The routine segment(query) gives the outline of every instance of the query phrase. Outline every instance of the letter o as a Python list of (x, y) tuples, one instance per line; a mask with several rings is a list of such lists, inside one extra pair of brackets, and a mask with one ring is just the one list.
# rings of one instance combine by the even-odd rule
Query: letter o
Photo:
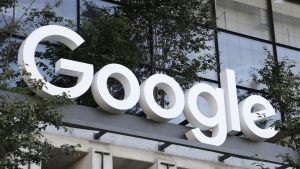
[[(160, 74), (155, 74), (157, 75), (153, 75), (143, 82), (140, 87), (141, 93), (139, 101), (140, 105), (142, 108), (145, 114), (152, 119), (158, 122), (166, 122), (180, 115), (184, 107), (184, 96), (181, 88), (177, 82), (172, 78), (166, 75)], [(153, 91), (155, 87), (157, 87), (161, 88), (165, 91), (168, 96), (169, 102), (169, 109), (164, 109), (159, 106), (155, 100), (153, 96)]]
[[(98, 105), (103, 109), (111, 113), (122, 113), (131, 108), (136, 104), (139, 98), (140, 93), (139, 88), (139, 84), (135, 76), (129, 69), (124, 66), (117, 64), (110, 64), (105, 66), (95, 74), (91, 87), (92, 93), (93, 96)], [(117, 80), (123, 85), (124, 91), (125, 93), (124, 100), (118, 100), (113, 97), (109, 92), (107, 88), (107, 81), (109, 77), (115, 78)]]

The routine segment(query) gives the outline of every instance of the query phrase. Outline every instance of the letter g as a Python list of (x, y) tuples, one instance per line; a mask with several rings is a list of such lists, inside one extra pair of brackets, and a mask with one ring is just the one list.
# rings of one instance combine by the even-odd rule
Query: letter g
[[(78, 46), (82, 44), (84, 41), (81, 36), (72, 30), (61, 26), (53, 25), (49, 25), (37, 29), (28, 36), (23, 42), (19, 50), (18, 59), (18, 64), (20, 67), (20, 69), (25, 69), (31, 75), (22, 75), (26, 83), (30, 86), (29, 79), (43, 80), (42, 76), (39, 72), (34, 58), (37, 45), (42, 41), (47, 40), (54, 40), (62, 43), (68, 46), (71, 50), (75, 50)], [(56, 95), (60, 95), (64, 92), (70, 95), (70, 99), (75, 99), (83, 94), (87, 91), (91, 84), (93, 79), (93, 65), (64, 59), (61, 59), (55, 63), (55, 72), (58, 73), (76, 77), (78, 77), (77, 83), (75, 86), (68, 88), (64, 88), (52, 85), (51, 83), (47, 82), (42, 88), (35, 91), (38, 95), (44, 98), (50, 98)]]

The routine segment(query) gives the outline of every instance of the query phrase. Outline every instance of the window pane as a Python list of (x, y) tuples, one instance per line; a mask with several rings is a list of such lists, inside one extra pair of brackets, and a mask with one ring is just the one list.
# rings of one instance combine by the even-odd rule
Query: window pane
[[(199, 111), (201, 111), (201, 114), (202, 112), (204, 116), (209, 117), (213, 117), (210, 106), (209, 105), (207, 101), (208, 100), (205, 100), (202, 96), (198, 96), (197, 100), (195, 100), (197, 103)], [(183, 121), (186, 120), (186, 116), (185, 118), (184, 113), (182, 113), (177, 117), (168, 122), (171, 123), (178, 124)], [(213, 87), (219, 87), (218, 84), (213, 83), (205, 81), (200, 82), (203, 83), (204, 83), (209, 85)], [(186, 126), (193, 126), (190, 123)]]
[[(215, 54), (215, 41), (214, 40), (206, 42), (206, 45), (211, 47), (211, 49), (209, 50), (203, 50), (198, 53), (191, 53), (187, 55), (190, 59), (193, 59), (199, 56), (199, 55), (203, 56), (207, 54), (211, 54), (211, 55)], [(198, 76), (204, 78), (215, 80), (218, 80), (217, 72), (213, 70), (211, 71), (206, 71), (206, 73), (198, 73)]]
[[(238, 88), (237, 91), (238, 102), (240, 102), (252, 95), (253, 95), (253, 93), (249, 91), (241, 89)], [(276, 110), (276, 115), (272, 116), (274, 117), (266, 118), (269, 120), (267, 124), (265, 125), (267, 126), (263, 126), (259, 123), (256, 123), (258, 126), (264, 128), (268, 127), (272, 124), (277, 120), (280, 120), (281, 118), (281, 113), (277, 111)], [(252, 109), (252, 113), (256, 113), (255, 109), (252, 108), (251, 111)]]
[(256, 84), (251, 82), (251, 75), (254, 68), (261, 69), (261, 61), (267, 58), (267, 55), (263, 48), (266, 47), (272, 54), (272, 46), (269, 44), (249, 39), (229, 34), (225, 33), (221, 33), (219, 36), (219, 47), (220, 53), (221, 71), (227, 68), (235, 70), (236, 79), (237, 85), (253, 88), (260, 88)]
[[(25, 20), (28, 16), (31, 11), (31, 9), (36, 9), (40, 12), (44, 8), (46, 3), (48, 3), (52, 6), (54, 6), (56, 2), (60, 1), (58, 0), (36, 0), (34, 1), (30, 0), (19, 0), (16, 6), (15, 13), (15, 21), (18, 22), (22, 29), (16, 34), (22, 35), (22, 36), (30, 33), (37, 28), (35, 25), (36, 23), (41, 21), (40, 18), (35, 18), (37, 19), (31, 22), (24, 23)], [(62, 17), (65, 19), (73, 21), (74, 24), (78, 24), (76, 19), (77, 13), (76, 0), (63, 0), (61, 4), (57, 7), (54, 7), (52, 11), (54, 11), (58, 17)], [(7, 26), (6, 23), (11, 23), (13, 18), (13, 8), (8, 8), (10, 9), (6, 9), (3, 18), (5, 19), (0, 21), (0, 26), (3, 27)], [(64, 21), (61, 22), (57, 23), (51, 22), (50, 24), (62, 25), (66, 25), (68, 23)], [(30, 8), (27, 12), (27, 14), (25, 14), (28, 8)], [(1, 18), (2, 19), (2, 15)]]
[(293, 50), (281, 47), (277, 47), (277, 51), (278, 59), (280, 62), (284, 57), (288, 57), (289, 60), (292, 60), (296, 62), (296, 67), (292, 68), (293, 73), (297, 74), (298, 73), (300, 72), (300, 52), (298, 51)]
[(92, 11), (88, 11), (88, 9), (91, 10), (94, 8), (87, 8), (87, 5), (94, 5), (100, 8), (107, 7), (117, 6), (117, 5), (112, 3), (101, 0), (81, 0), (80, 3), (80, 13), (82, 16), (83, 12), (85, 12), (84, 15), (90, 14), (94, 12)]
[(216, 8), (218, 20), (217, 21), (218, 27), (221, 28), (248, 35), (265, 39), (270, 40), (270, 31), (268, 18), (267, 11), (267, 7), (266, 0), (216, 0)]
[(277, 42), (280, 43), (296, 47), (300, 47), (300, 33), (299, 35), (300, 29), (300, 7), (299, 3), (294, 3), (286, 1), (272, 1), (273, 16), (274, 20), (274, 24), (276, 39)]

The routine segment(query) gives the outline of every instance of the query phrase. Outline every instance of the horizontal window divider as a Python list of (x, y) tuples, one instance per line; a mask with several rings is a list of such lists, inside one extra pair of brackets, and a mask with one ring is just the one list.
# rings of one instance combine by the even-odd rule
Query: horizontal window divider
[(286, 45), (285, 44), (277, 43), (276, 42), (276, 46), (281, 47), (282, 47), (293, 50), (298, 51), (300, 51), (300, 48), (295, 47)]
[(115, 0), (101, 0), (107, 2), (118, 5), (122, 5), (123, 4), (119, 1)]
[(207, 82), (216, 83), (214, 84), (219, 84), (219, 81), (207, 78), (199, 77), (201, 78), (201, 82), (205, 81)]
[(242, 37), (258, 41), (270, 44), (272, 44), (272, 41), (271, 40), (267, 40), (252, 36), (251, 36), (244, 34), (236, 32), (221, 28), (218, 28), (219, 31), (222, 32), (234, 35), (241, 37)]

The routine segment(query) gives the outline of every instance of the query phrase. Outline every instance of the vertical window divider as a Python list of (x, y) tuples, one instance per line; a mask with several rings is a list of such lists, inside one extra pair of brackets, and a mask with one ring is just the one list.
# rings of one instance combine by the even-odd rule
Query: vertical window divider
[[(273, 55), (276, 63), (278, 63), (277, 47), (276, 46), (276, 37), (274, 25), (273, 13), (272, 4), (272, 0), (267, 0), (267, 9), (269, 17), (270, 22), (271, 34), (271, 38), (273, 50)], [(281, 120), (284, 121), (285, 117), (283, 113), (280, 113)]]
[[(219, 51), (218, 38), (218, 30), (214, 30), (214, 35), (215, 51), (216, 55), (217, 69), (218, 85), (220, 88), (220, 74), (219, 74), (221, 70), (220, 65), (221, 64), (220, 61)], [(217, 18), (216, 9), (216, 0), (211, 0), (211, 5), (212, 13), (213, 17)], [(217, 20), (215, 22), (217, 28)]]
[(76, 4), (77, 8), (77, 14), (76, 12), (77, 18), (77, 22), (76, 20), (77, 24), (77, 30), (81, 29), (80, 28), (80, 0), (76, 0), (77, 2), (76, 1), (77, 5)]
[(272, 0), (267, 0), (267, 10), (269, 17), (269, 22), (271, 23), (269, 23), (271, 30), (270, 29), (271, 39), (273, 50), (273, 54), (276, 62), (278, 62), (277, 50), (276, 45), (276, 38), (274, 24), (273, 15), (272, 4)]

